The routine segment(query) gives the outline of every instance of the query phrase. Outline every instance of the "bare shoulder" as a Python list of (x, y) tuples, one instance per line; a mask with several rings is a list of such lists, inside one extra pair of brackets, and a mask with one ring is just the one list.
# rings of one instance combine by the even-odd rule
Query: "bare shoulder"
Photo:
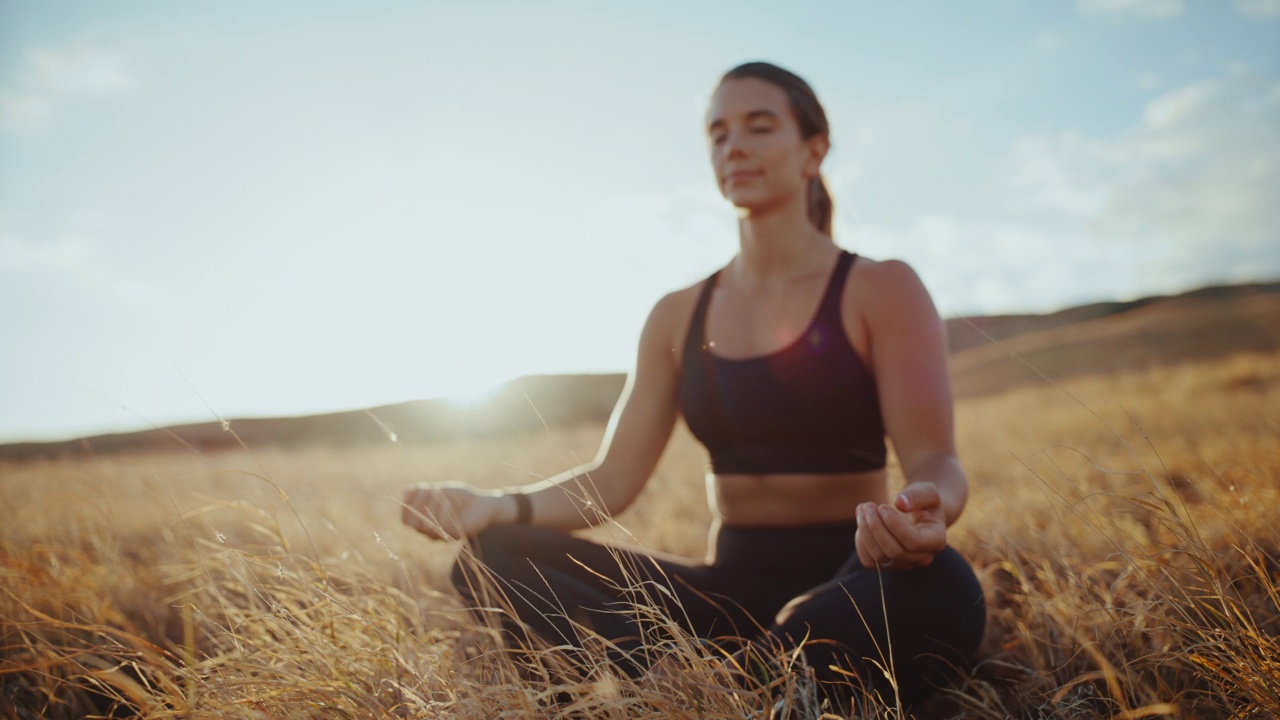
[(857, 286), (877, 295), (884, 293), (914, 292), (923, 289), (923, 285), (916, 271), (905, 261), (898, 259), (876, 260), (859, 255), (853, 270), (857, 277)]
[(696, 284), (667, 293), (656, 302), (650, 314), (651, 322), (657, 322), (674, 332), (687, 325), (702, 288), (703, 280)]
[(915, 269), (904, 260), (875, 260), (859, 256), (858, 261), (854, 266), (855, 282), (850, 284), (856, 289), (845, 299), (849, 305), (873, 323), (877, 320), (937, 319), (937, 311), (933, 305), (933, 301)]
[(693, 285), (670, 292), (661, 297), (654, 305), (647, 320), (644, 332), (645, 342), (660, 344), (672, 352), (674, 359), (678, 362), (694, 309), (703, 285), (704, 281), (699, 281)]
[(697, 301), (705, 280), (701, 280), (689, 286), (672, 291), (664, 295), (655, 305), (655, 311), (679, 314), (691, 312)]

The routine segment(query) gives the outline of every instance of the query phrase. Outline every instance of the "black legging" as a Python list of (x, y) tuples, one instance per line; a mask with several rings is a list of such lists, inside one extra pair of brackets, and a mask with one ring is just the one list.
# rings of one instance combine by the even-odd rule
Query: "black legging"
[(901, 699), (907, 704), (925, 696), (956, 669), (970, 666), (984, 632), (985, 610), (982, 589), (969, 564), (949, 546), (927, 567), (905, 571), (865, 569), (854, 549), (855, 523), (787, 528), (723, 527), (716, 533), (706, 564), (604, 544), (549, 529), (517, 525), (492, 527), (475, 538), (453, 567), (452, 582), (469, 606), (487, 617), (499, 605), (514, 611), (516, 618), (501, 612), (498, 617), (511, 643), (530, 646), (523, 625), (549, 644), (583, 648), (582, 627), (612, 642), (610, 656), (625, 673), (638, 678), (653, 659), (647, 652), (664, 640), (659, 617), (634, 611), (638, 606), (656, 607), (688, 633), (739, 653), (737, 657), (773, 658), (803, 642), (804, 658), (825, 691), (847, 697), (849, 678), (827, 668), (833, 665), (855, 673), (862, 683), (887, 694), (879, 666), (893, 665)]

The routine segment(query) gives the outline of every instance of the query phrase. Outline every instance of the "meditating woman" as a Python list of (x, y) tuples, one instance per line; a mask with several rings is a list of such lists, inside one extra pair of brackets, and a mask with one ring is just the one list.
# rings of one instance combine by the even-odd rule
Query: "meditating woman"
[[(454, 567), (453, 582), (470, 607), (507, 606), (502, 622), (511, 643), (583, 647), (590, 637), (603, 638), (610, 658), (625, 672), (641, 678), (661, 656), (654, 620), (634, 605), (656, 606), (686, 631), (724, 650), (727, 665), (751, 676), (786, 651), (811, 671), (822, 689), (839, 695), (858, 685), (886, 690), (882, 668), (892, 667), (899, 695), (908, 702), (926, 695), (953, 670), (971, 665), (986, 623), (982, 590), (969, 564), (947, 542), (947, 531), (967, 503), (968, 481), (956, 454), (943, 324), (915, 271), (899, 260), (877, 261), (842, 250), (831, 237), (832, 203), (819, 172), (831, 140), (824, 111), (808, 83), (778, 66), (755, 61), (728, 71), (715, 89), (706, 118), (707, 146), (720, 191), (739, 213), (739, 249), (729, 263), (704, 281), (659, 299), (643, 327), (636, 361), (596, 461), (535, 484), (503, 492), (450, 483), (420, 484), (404, 491), (404, 522), (432, 538), (468, 538), (468, 546)], [(708, 494), (714, 519), (704, 563), (595, 542), (569, 534), (619, 514), (639, 496), (681, 416), (709, 452)], [(891, 495), (886, 470), (886, 434), (905, 477), (905, 487)]]

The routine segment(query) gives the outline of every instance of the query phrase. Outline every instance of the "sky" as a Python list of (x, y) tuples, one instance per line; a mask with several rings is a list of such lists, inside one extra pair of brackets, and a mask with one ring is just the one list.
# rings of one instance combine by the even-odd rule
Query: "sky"
[(823, 168), (834, 197), (836, 243), (872, 258), (903, 258), (919, 272), (943, 316), (1048, 311), (1086, 302), (1178, 292), (1206, 285), (1280, 279), (1280, 0), (995, 0), (912, 2), (523, 2), (137, 1), (128, 3), (0, 0), (0, 442), (65, 438), (221, 417), (300, 415), (442, 396), (465, 397), (524, 374), (627, 371), (646, 312), (663, 293), (700, 281), (736, 253), (736, 214), (714, 189), (702, 126), (708, 98), (721, 73), (746, 60), (769, 59), (811, 82), (830, 115), (833, 149)]

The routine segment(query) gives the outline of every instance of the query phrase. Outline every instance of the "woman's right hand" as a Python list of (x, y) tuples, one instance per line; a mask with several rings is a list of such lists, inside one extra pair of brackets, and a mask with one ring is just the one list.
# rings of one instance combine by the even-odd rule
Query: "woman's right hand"
[(459, 539), (476, 535), (493, 525), (501, 518), (503, 511), (511, 502), (502, 492), (480, 490), (462, 483), (448, 482), (444, 483), (424, 483), (406, 488), (403, 492), (402, 522), (411, 528), (433, 539)]

